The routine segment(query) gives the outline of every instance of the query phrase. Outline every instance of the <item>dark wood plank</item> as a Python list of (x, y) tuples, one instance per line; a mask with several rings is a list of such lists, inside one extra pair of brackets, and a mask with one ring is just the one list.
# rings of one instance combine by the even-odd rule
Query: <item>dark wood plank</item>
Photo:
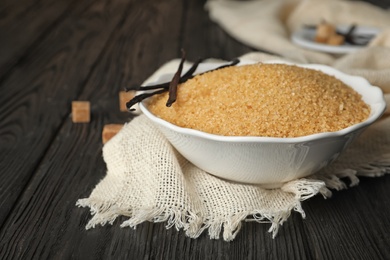
[[(151, 1), (144, 1), (137, 4), (130, 3), (121, 21), (117, 25), (111, 38), (94, 69), (90, 74), (83, 90), (78, 99), (90, 100), (92, 105), (92, 122), (88, 124), (73, 124), (67, 114), (63, 118), (64, 122), (56, 138), (39, 165), (31, 181), (7, 220), (0, 233), (0, 258), (17, 259), (66, 259), (74, 257), (78, 259), (106, 259), (113, 255), (120, 254), (120, 259), (125, 255), (145, 255), (145, 250), (151, 246), (153, 225), (143, 225), (137, 229), (142, 233), (122, 232), (118, 225), (115, 230), (108, 226), (103, 233), (99, 228), (87, 233), (84, 229), (90, 216), (88, 210), (75, 207), (75, 202), (79, 198), (88, 196), (92, 189), (104, 175), (105, 167), (101, 157), (101, 131), (104, 123), (129, 121), (129, 114), (119, 112), (117, 99), (119, 90), (128, 84), (139, 83), (149, 75), (163, 63), (170, 59), (175, 58), (180, 49), (178, 42), (180, 29), (181, 9), (171, 8), (180, 6), (180, 1), (161, 2)], [(56, 76), (62, 78), (68, 76), (67, 70)], [(91, 44), (97, 44), (101, 39), (95, 38)], [(80, 59), (71, 64), (83, 63)], [(128, 241), (142, 241), (139, 243), (128, 243)], [(62, 111), (70, 112), (62, 107)], [(65, 99), (64, 104), (69, 105)], [(69, 56), (69, 61), (74, 58)], [(43, 110), (36, 113), (42, 114)], [(170, 28), (168, 33), (166, 27)]]
[(390, 180), (390, 176), (386, 176), (379, 178), (362, 178), (361, 183), (356, 187), (345, 191), (335, 192), (332, 198), (324, 201), (321, 197), (314, 198), (305, 203), (307, 205), (308, 217), (305, 221), (308, 230), (306, 233), (311, 234), (310, 241), (313, 241), (311, 248), (315, 253), (317, 258), (324, 259), (328, 258), (334, 259), (341, 255), (345, 256), (349, 259), (387, 259), (390, 254), (389, 244), (390, 240), (388, 233), (390, 229), (389, 209), (390, 202), (388, 189)]
[[(379, 7), (384, 8), (386, 9), (390, 7), (390, 0), (364, 0), (364, 2), (367, 2), (371, 4)], [(361, 1), (359, 0), (353, 0), (356, 1)]]
[(195, 60), (199, 58), (213, 58), (230, 60), (249, 52), (254, 51), (254, 49), (246, 46), (234, 39), (218, 26), (210, 21), (208, 14), (204, 9), (204, 5), (206, 1), (195, 2), (191, 1), (186, 1), (185, 4), (187, 5), (186, 12), (184, 15), (185, 19), (183, 25), (183, 41), (182, 46), (188, 53), (188, 58), (191, 60)]
[(51, 141), (55, 136), (64, 119), (68, 117), (70, 109), (70, 102), (76, 99), (82, 90), (83, 85), (90, 75), (91, 70), (99, 58), (109, 39), (111, 32), (120, 22), (127, 4), (126, 0), (107, 1), (103, 0), (88, 0), (80, 2), (64, 21), (54, 30), (35, 48), (29, 51), (23, 62), (19, 64), (0, 86), (0, 145), (0, 167), (2, 171), (2, 180), (0, 184), (0, 225), (3, 223), (13, 205), (29, 180)]
[(12, 69), (28, 50), (49, 33), (58, 23), (63, 21), (70, 11), (74, 1), (60, 0), (55, 1), (51, 0), (40, 0), (26, 1), (20, 0), (18, 1), (2, 2), (0, 9), (0, 30), (1, 34), (0, 41), (0, 80)]
[[(100, 137), (92, 127), (101, 128), (102, 121), (96, 120), (90, 124), (72, 124), (69, 118), (63, 127), (59, 137), (55, 139), (56, 146), (52, 148), (35, 174), (34, 180), (26, 190), (25, 194), (17, 204), (1, 233), (0, 259), (71, 259), (72, 253), (68, 247), (79, 247), (80, 243), (77, 233), (83, 231), (81, 227), (86, 223), (87, 217), (74, 206), (78, 194), (83, 194), (85, 189), (89, 189), (94, 185), (84, 186), (89, 180), (85, 172), (89, 172), (99, 178), (103, 176), (105, 169), (101, 157), (101, 151), (95, 147), (100, 145)], [(106, 242), (104, 235), (97, 240), (90, 241), (90, 245), (97, 245), (93, 250), (83, 252), (85, 257), (89, 252), (91, 257), (98, 257), (100, 253), (99, 248), (102, 242)], [(82, 142), (84, 149), (76, 151), (72, 148)], [(73, 230), (72, 236), (66, 231)], [(77, 160), (77, 156), (84, 159)]]

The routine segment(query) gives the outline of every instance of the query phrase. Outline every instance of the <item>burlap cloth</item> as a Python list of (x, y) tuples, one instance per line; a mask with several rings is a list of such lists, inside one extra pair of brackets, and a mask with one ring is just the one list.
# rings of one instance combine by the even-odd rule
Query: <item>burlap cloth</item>
[[(108, 223), (112, 224), (119, 215), (129, 217), (120, 226), (135, 227), (139, 224), (146, 221), (167, 223), (167, 228), (173, 227), (184, 230), (187, 236), (196, 238), (207, 228), (210, 238), (217, 239), (222, 234), (224, 240), (229, 241), (234, 239), (244, 221), (254, 221), (271, 224), (269, 230), (275, 237), (281, 224), (287, 220), (293, 210), (301, 213), (305, 217), (301, 202), (320, 193), (326, 198), (331, 196), (330, 189), (341, 190), (359, 183), (358, 176), (378, 177), (390, 173), (390, 117), (385, 115), (363, 133), (336, 162), (314, 175), (286, 183), (279, 189), (267, 190), (255, 185), (248, 185), (229, 182), (215, 177), (199, 169), (178, 154), (152, 123), (142, 114), (130, 122), (112, 139), (103, 148), (103, 156), (107, 166), (107, 175), (96, 187), (88, 198), (77, 200), (77, 206), (89, 207), (93, 216), (87, 225), (87, 229)], [(299, 62), (313, 62), (329, 64), (347, 73), (364, 76), (374, 85), (381, 87), (385, 93), (390, 93), (390, 48), (382, 46), (370, 46), (360, 51), (337, 58), (327, 54), (310, 52), (294, 46), (286, 40), (285, 43), (295, 50), (297, 58), (284, 54), (285, 60)], [(264, 1), (244, 2), (210, 1), (207, 6), (214, 20), (220, 20), (216, 12), (229, 11), (229, 15), (234, 15), (233, 9), (244, 18), (241, 6), (245, 6), (245, 17), (255, 17), (255, 11), (259, 12), (257, 24), (259, 28), (252, 28), (252, 33), (261, 34), (263, 29), (269, 34), (261, 37), (271, 37), (272, 31), (266, 30), (261, 25), (268, 22), (267, 16), (273, 23), (280, 17), (273, 12), (265, 17), (264, 10), (260, 11), (262, 3), (266, 6), (283, 6), (284, 1)], [(297, 20), (312, 19), (319, 19), (320, 14), (332, 15), (338, 12), (329, 12), (335, 8), (330, 5), (325, 5), (320, 1), (301, 1), (301, 9), (298, 1), (294, 1), (296, 13), (291, 11), (284, 21), (293, 20), (292, 25), (297, 26)], [(371, 19), (381, 16), (386, 24), (390, 23), (389, 13), (363, 4), (337, 1), (323, 1), (342, 5), (351, 8), (362, 8), (369, 11)], [(164, 65), (145, 82), (155, 81), (162, 74), (174, 72), (177, 68), (179, 60), (173, 60)], [(263, 61), (275, 59), (272, 55), (257, 52), (246, 55), (242, 58)], [(309, 6), (315, 2), (320, 5), (308, 13), (302, 6)], [(317, 57), (329, 56), (329, 62), (321, 62)], [(230, 7), (216, 11), (219, 4)], [(388, 42), (385, 36), (380, 36), (382, 44)], [(240, 34), (232, 27), (229, 32)], [(352, 18), (343, 11), (340, 15)], [(273, 40), (279, 43), (280, 35)], [(273, 48), (274, 53), (284, 55)], [(344, 177), (349, 179), (347, 187)], [(342, 21), (351, 23), (352, 19)], [(390, 103), (387, 95), (388, 108)], [(376, 26), (382, 25), (377, 21)], [(355, 19), (362, 19), (361, 15)], [(260, 44), (259, 48), (266, 47)]]

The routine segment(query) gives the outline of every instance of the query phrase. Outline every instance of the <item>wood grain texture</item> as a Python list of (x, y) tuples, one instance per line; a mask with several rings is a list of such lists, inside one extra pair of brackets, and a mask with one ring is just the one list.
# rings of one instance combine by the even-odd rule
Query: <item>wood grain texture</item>
[(309, 231), (312, 235), (312, 249), (320, 259), (340, 257), (342, 255), (349, 259), (387, 259), (390, 253), (388, 246), (389, 242), (389, 238), (388, 233), (390, 229), (389, 209), (386, 205), (390, 205), (390, 200), (388, 197), (388, 188), (390, 184), (390, 175), (379, 179), (362, 178), (361, 183), (356, 187), (349, 190), (339, 192), (335, 192), (333, 198), (323, 201), (319, 196), (307, 202), (307, 213), (308, 217), (305, 222)]
[(0, 166), (3, 180), (0, 184), (1, 209), (0, 216), (0, 225), (4, 221), (10, 209), (32, 176), (38, 164), (64, 120), (69, 114), (71, 101), (77, 99), (92, 69), (109, 39), (111, 33), (120, 21), (127, 1), (123, 0), (109, 1), (81, 1), (64, 21), (43, 40), (36, 48), (32, 49), (24, 59), (7, 77), (0, 86), (0, 149)]
[[(132, 235), (134, 240), (135, 233), (122, 233), (120, 229), (109, 229), (103, 237), (101, 232), (85, 232), (84, 228), (89, 217), (88, 211), (75, 208), (75, 201), (82, 196), (86, 197), (101, 178), (105, 169), (101, 156), (101, 131), (104, 123), (129, 120), (129, 114), (119, 112), (119, 105), (117, 100), (119, 89), (131, 83), (139, 83), (143, 80), (165, 61), (175, 57), (179, 47), (161, 52), (165, 46), (156, 44), (154, 40), (158, 38), (172, 38), (174, 42), (178, 42), (181, 13), (171, 8), (171, 4), (147, 1), (137, 5), (130, 4), (126, 9), (122, 19), (117, 23), (114, 36), (110, 38), (105, 47), (105, 52), (99, 56), (99, 62), (90, 73), (77, 98), (91, 101), (92, 107), (92, 122), (88, 124), (72, 124), (69, 117), (65, 118), (62, 127), (52, 145), (36, 170), (33, 178), (26, 188), (26, 193), (21, 196), (0, 234), (0, 259), (67, 259), (73, 255), (77, 255), (76, 259), (83, 259), (88, 256), (94, 259), (107, 259), (115, 248), (115, 243), (125, 244), (130, 239), (125, 239), (122, 235)], [(163, 26), (170, 26), (172, 33), (163, 35)], [(140, 66), (144, 61), (152, 65), (149, 70), (144, 70), (145, 66)], [(136, 29), (140, 22), (148, 29)], [(105, 246), (109, 243), (108, 239), (113, 240), (113, 248)], [(138, 78), (134, 77), (128, 72), (137, 72)], [(144, 255), (144, 249), (140, 248), (139, 253)], [(80, 240), (71, 238), (76, 235)], [(80, 224), (80, 218), (85, 220)], [(139, 245), (135, 244), (136, 251)], [(160, 42), (168, 42), (168, 39)], [(99, 178), (97, 172), (101, 172)], [(94, 252), (91, 256), (88, 252)], [(31, 197), (35, 198), (32, 202)]]
[(186, 1), (186, 6), (183, 23), (183, 33), (182, 37), (183, 41), (182, 47), (188, 52), (188, 58), (193, 61), (199, 58), (216, 58), (220, 59), (231, 60), (246, 53), (255, 50), (240, 43), (231, 37), (217, 25), (213, 23), (211, 23), (207, 13), (204, 8), (204, 3), (200, 4), (192, 1)]
[(73, 9), (73, 1), (67, 1), (61, 0), (57, 1), (47, 0), (35, 0), (31, 1), (15, 1), (9, 2), (5, 1), (0, 4), (0, 29), (2, 36), (0, 39), (0, 80), (16, 65), (26, 52), (30, 48), (37, 44), (50, 33), (50, 31), (56, 27), (58, 23), (63, 22), (65, 18)]
[[(190, 61), (200, 57), (231, 59), (252, 50), (230, 37), (211, 21), (203, 10), (204, 1), (194, 0), (141, 1), (137, 0), (82, 0), (74, 2), (63, 20), (54, 24), (50, 29), (40, 28), (47, 32), (31, 46), (31, 38), (26, 39), (26, 52), (5, 76), (0, 84), (0, 236), (0, 259), (214, 259), (389, 259), (390, 201), (389, 190), (390, 176), (378, 178), (363, 178), (358, 186), (345, 191), (334, 191), (334, 196), (328, 200), (318, 196), (302, 203), (307, 216), (304, 220), (296, 211), (280, 229), (274, 240), (268, 232), (269, 224), (245, 223), (234, 241), (228, 243), (221, 240), (210, 240), (206, 232), (197, 239), (186, 238), (183, 232), (165, 228), (165, 223), (143, 223), (135, 229), (120, 227), (120, 223), (127, 218), (121, 217), (111, 225), (85, 230), (85, 226), (91, 217), (88, 209), (75, 207), (77, 199), (87, 197), (96, 185), (105, 175), (106, 168), (101, 153), (101, 133), (104, 123), (123, 123), (131, 120), (130, 114), (119, 111), (118, 92), (125, 86), (140, 83), (166, 61), (179, 57), (181, 47), (186, 48)], [(70, 100), (90, 100), (92, 113), (91, 124), (72, 124), (70, 116)], [(52, 1), (42, 0), (39, 13), (46, 16), (51, 7), (43, 5)], [(9, 6), (14, 2), (5, 0), (1, 4)]]

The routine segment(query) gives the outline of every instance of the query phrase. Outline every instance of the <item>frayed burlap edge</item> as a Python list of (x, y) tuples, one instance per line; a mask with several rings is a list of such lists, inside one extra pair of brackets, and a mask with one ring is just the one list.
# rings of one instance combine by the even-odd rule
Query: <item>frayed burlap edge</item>
[(273, 238), (277, 235), (279, 228), (289, 217), (293, 210), (300, 213), (304, 219), (306, 214), (302, 208), (301, 202), (320, 193), (325, 197), (330, 196), (330, 192), (326, 187), (323, 181), (305, 179), (301, 179), (287, 183), (281, 189), (285, 192), (293, 193), (295, 198), (294, 202), (287, 207), (276, 212), (269, 212), (262, 210), (246, 211), (233, 215), (218, 219), (210, 219), (202, 217), (195, 213), (186, 211), (180, 208), (160, 208), (148, 209), (142, 208), (125, 211), (114, 204), (91, 198), (81, 199), (77, 201), (76, 205), (80, 207), (89, 207), (92, 217), (85, 229), (95, 228), (96, 225), (113, 224), (116, 218), (121, 215), (130, 217), (122, 223), (120, 227), (129, 227), (136, 228), (136, 226), (146, 221), (157, 223), (160, 222), (167, 222), (166, 229), (174, 227), (178, 230), (182, 229), (188, 237), (197, 238), (207, 229), (211, 239), (219, 239), (221, 232), (225, 241), (232, 241), (238, 233), (242, 225), (242, 221), (254, 221), (260, 223), (270, 223), (271, 225), (268, 231), (271, 233)]

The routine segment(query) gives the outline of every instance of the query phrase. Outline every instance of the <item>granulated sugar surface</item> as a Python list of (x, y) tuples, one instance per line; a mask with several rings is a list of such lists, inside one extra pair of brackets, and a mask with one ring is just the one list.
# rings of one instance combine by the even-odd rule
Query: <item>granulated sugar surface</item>
[(362, 100), (360, 94), (334, 77), (321, 72), (292, 65), (278, 64), (252, 64), (254, 65), (234, 66), (196, 76), (192, 79), (178, 86), (177, 100), (170, 108), (165, 105), (168, 98), (168, 92), (151, 98), (148, 109), (157, 116), (178, 126), (195, 129), (214, 134), (228, 136), (296, 137), (317, 133), (337, 131), (364, 120), (369, 116), (370, 108)]

